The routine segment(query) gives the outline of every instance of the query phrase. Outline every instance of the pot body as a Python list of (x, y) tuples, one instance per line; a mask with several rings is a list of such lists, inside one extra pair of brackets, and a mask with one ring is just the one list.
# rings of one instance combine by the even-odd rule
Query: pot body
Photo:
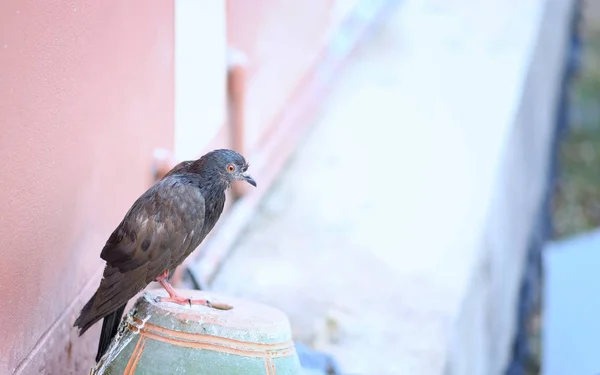
[(167, 296), (163, 290), (151, 290), (139, 299), (121, 324), (119, 333), (102, 359), (91, 371), (91, 375), (176, 374), (200, 374), (263, 375), (302, 374), (302, 369), (292, 341), (289, 321), (283, 312), (271, 307), (246, 300), (221, 296), (205, 292), (181, 289), (178, 294), (195, 299), (207, 299), (216, 304), (225, 304), (233, 307), (228, 310), (220, 310), (200, 305), (185, 306), (169, 303), (156, 303), (155, 296)]

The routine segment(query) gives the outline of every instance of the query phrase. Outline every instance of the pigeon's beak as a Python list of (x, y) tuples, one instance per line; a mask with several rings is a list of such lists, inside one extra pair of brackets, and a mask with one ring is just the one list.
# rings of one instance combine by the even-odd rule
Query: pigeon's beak
[(242, 173), (242, 176), (244, 180), (250, 184), (255, 187), (257, 186), (256, 181), (250, 175), (246, 173)]

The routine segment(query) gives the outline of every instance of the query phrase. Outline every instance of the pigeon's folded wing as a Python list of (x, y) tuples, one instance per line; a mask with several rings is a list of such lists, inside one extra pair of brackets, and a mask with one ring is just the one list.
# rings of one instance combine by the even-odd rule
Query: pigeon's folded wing
[(107, 263), (101, 284), (94, 298), (93, 309), (100, 316), (125, 303), (165, 271), (176, 267), (178, 262), (182, 259), (201, 242), (202, 229), (204, 224), (205, 202), (198, 188), (180, 176), (168, 176), (149, 190), (137, 200), (108, 240), (102, 251), (101, 256)]

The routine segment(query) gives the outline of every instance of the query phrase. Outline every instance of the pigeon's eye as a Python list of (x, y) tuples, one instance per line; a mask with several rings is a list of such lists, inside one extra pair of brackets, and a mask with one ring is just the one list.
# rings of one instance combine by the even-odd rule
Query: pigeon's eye
[(232, 164), (228, 164), (226, 168), (229, 173), (230, 171), (230, 173), (235, 171), (235, 166)]

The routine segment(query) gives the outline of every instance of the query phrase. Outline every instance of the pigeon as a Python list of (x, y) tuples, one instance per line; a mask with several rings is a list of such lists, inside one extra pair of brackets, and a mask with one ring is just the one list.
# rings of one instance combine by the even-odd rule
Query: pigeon
[(221, 215), (225, 202), (225, 191), (237, 180), (245, 181), (256, 187), (256, 181), (246, 172), (249, 166), (243, 156), (232, 150), (220, 149), (209, 152), (197, 160), (181, 162), (138, 198), (108, 239), (99, 256), (106, 262), (100, 285), (95, 293), (82, 309), (74, 325), (79, 328), (80, 336), (102, 318), (103, 322), (96, 361), (100, 361), (117, 332), (127, 302), (153, 281), (157, 281), (168, 293), (170, 297), (158, 297), (157, 301), (181, 304), (198, 304), (218, 308), (207, 300), (194, 300), (178, 295), (168, 281), (174, 270), (194, 251), (213, 228)]

